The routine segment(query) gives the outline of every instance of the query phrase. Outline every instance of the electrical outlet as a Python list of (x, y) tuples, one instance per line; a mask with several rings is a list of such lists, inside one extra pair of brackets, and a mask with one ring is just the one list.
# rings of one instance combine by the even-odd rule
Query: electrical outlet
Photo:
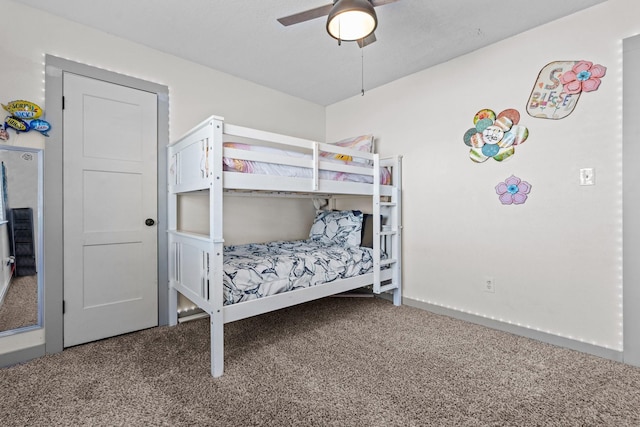
[(495, 293), (495, 283), (493, 278), (491, 277), (485, 277), (484, 282), (483, 290), (486, 292), (491, 293)]
[(595, 185), (595, 172), (594, 168), (584, 168), (580, 169), (580, 185)]

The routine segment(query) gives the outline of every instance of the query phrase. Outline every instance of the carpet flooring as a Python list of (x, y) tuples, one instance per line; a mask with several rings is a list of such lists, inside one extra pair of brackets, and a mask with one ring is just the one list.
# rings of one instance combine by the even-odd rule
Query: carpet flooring
[(225, 325), (225, 374), (217, 380), (210, 377), (208, 319), (184, 323), (174, 327), (159, 327), (72, 348), (59, 353), (0, 370), (0, 421), (7, 426), (363, 426), (640, 426), (640, 369), (405, 306), (396, 308), (386, 300), (375, 298), (328, 298)]
[(23, 276), (13, 277), (4, 300), (0, 308), (0, 331), (5, 331), (20, 328), (37, 324), (38, 318), (37, 275), (31, 276)]

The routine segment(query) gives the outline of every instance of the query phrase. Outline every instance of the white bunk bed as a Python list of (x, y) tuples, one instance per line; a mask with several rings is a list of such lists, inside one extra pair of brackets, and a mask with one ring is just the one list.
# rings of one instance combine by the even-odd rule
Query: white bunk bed
[[(392, 292), (394, 305), (401, 305), (401, 156), (380, 159), (378, 154), (358, 151), (334, 145), (226, 124), (221, 117), (212, 116), (196, 126), (180, 139), (168, 146), (169, 172), (168, 233), (169, 249), (169, 324), (176, 325), (178, 321), (178, 291), (210, 316), (211, 330), (211, 371), (213, 378), (223, 374), (223, 325), (227, 323), (305, 302), (371, 285), (374, 293)], [(224, 241), (223, 236), (223, 193), (228, 191), (272, 192), (280, 196), (288, 194), (316, 199), (330, 198), (339, 195), (370, 196), (372, 201), (373, 239), (372, 252), (373, 266), (368, 272), (352, 277), (228, 305), (224, 303), (223, 268)], [(178, 196), (182, 194), (208, 190), (209, 206), (209, 236), (178, 230)], [(223, 170), (223, 157), (274, 165), (286, 165), (308, 171), (308, 177), (292, 177), (242, 173)], [(295, 156), (285, 155), (269, 149), (267, 153), (237, 149), (225, 146), (228, 141), (247, 141), (301, 154)], [(324, 179), (327, 172), (369, 177), (370, 183), (339, 181)], [(361, 163), (331, 162), (321, 153), (333, 153), (352, 156)], [(381, 170), (390, 172), (390, 184), (381, 184)]]

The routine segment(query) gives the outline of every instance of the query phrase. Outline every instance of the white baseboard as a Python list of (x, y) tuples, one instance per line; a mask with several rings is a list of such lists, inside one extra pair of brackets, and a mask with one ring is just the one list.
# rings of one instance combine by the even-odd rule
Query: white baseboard
[(472, 314), (459, 311), (436, 305), (403, 297), (403, 304), (428, 311), (433, 313), (447, 316), (477, 324), (501, 331), (506, 332), (558, 346), (574, 350), (623, 363), (623, 352), (606, 348), (583, 342), (527, 328)]

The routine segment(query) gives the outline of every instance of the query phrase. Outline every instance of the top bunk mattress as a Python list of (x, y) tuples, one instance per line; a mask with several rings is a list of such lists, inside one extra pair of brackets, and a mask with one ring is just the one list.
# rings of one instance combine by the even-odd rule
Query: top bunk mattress
[[(223, 160), (223, 170), (229, 172), (235, 172), (310, 179), (313, 175), (313, 169), (305, 167), (275, 163), (233, 158), (225, 156)], [(273, 155), (304, 159), (311, 159), (312, 155), (309, 154), (263, 146), (232, 142), (226, 142), (223, 147), (239, 150), (250, 151)], [(319, 169), (319, 179), (327, 180), (366, 183), (371, 184), (374, 178), (370, 175)], [(333, 156), (323, 156), (323, 161), (338, 164), (361, 167), (372, 168), (370, 164), (345, 156), (337, 155)], [(386, 167), (380, 167), (380, 185), (391, 185), (391, 173)]]

